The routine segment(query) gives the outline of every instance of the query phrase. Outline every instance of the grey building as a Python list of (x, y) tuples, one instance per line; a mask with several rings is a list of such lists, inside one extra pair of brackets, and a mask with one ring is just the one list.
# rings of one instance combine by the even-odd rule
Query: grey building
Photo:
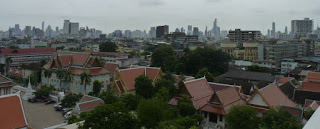
[(240, 29), (236, 29), (233, 31), (234, 30), (230, 30), (228, 36), (227, 36), (231, 41), (235, 42), (239, 42), (250, 41), (250, 40), (252, 41), (261, 40), (261, 35), (262, 35), (260, 31), (243, 31)]
[(156, 29), (156, 38), (165, 38), (163, 37), (167, 34), (169, 34), (169, 26), (167, 25), (163, 25), (165, 26), (157, 26)]
[(313, 21), (308, 18), (304, 18), (303, 20), (292, 20), (291, 23), (291, 33), (293, 37), (294, 38), (299, 39), (297, 38), (304, 37), (308, 34), (312, 33), (313, 29)]

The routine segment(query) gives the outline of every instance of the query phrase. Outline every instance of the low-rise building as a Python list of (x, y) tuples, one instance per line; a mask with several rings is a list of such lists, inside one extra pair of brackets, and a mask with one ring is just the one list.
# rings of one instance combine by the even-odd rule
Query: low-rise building
[[(73, 93), (87, 93), (91, 92), (93, 87), (93, 82), (96, 80), (100, 81), (103, 85), (102, 89), (107, 89), (110, 83), (110, 79), (112, 76), (110, 71), (105, 68), (105, 64), (102, 63), (101, 59), (97, 57), (92, 55), (91, 53), (77, 52), (57, 52), (53, 57), (44, 67), (47, 70), (53, 71), (52, 75), (49, 77), (44, 75), (44, 71), (42, 74), (42, 83), (45, 84), (54, 85), (56, 89), (58, 89), (61, 91), (65, 91)], [(63, 70), (71, 72), (72, 76), (71, 82), (70, 80), (66, 81), (63, 79), (59, 79), (56, 73), (54, 72), (59, 70)], [(87, 85), (85, 90), (85, 85), (81, 83), (81, 79), (80, 76), (82, 73), (86, 73), (90, 75), (91, 76), (91, 80), (90, 84)]]
[(72, 114), (78, 116), (76, 117), (80, 117), (80, 114), (84, 112), (88, 112), (93, 110), (97, 107), (102, 104), (104, 104), (104, 101), (102, 99), (95, 97), (87, 95), (84, 95), (76, 105), (74, 109), (72, 110)]
[(282, 59), (281, 64), (281, 74), (285, 74), (294, 69), (297, 67), (298, 67), (298, 62), (296, 62), (292, 59)]
[(15, 86), (15, 83), (10, 79), (0, 74), (0, 96), (5, 95), (12, 94), (13, 90), (13, 86)]
[(51, 48), (39, 48), (21, 49), (13, 49), (8, 48), (4, 49), (0, 49), (0, 63), (2, 64), (6, 64), (6, 59), (9, 58), (11, 59), (10, 67), (20, 67), (21, 65), (21, 64), (40, 63), (42, 60), (47, 61), (54, 55), (55, 51), (55, 49)]

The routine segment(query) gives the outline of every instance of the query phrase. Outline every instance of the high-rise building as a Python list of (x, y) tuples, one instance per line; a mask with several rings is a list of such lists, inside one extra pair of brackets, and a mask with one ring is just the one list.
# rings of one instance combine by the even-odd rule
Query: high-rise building
[(32, 33), (31, 26), (26, 26), (24, 32), (24, 33), (26, 37), (31, 37), (32, 35)]
[(42, 31), (45, 32), (44, 28), (44, 24), (45, 24), (43, 20), (42, 25)]
[(124, 35), (124, 37), (129, 38), (131, 38), (131, 30), (125, 30)]
[(236, 42), (252, 41), (256, 41), (261, 39), (261, 32), (259, 31), (243, 31), (239, 29), (235, 29), (235, 31), (230, 30), (228, 36), (227, 36), (231, 41)]
[(286, 25), (285, 30), (285, 34), (288, 35), (288, 29)]
[(79, 34), (79, 23), (74, 23), (70, 22), (70, 27), (69, 34), (71, 34), (73, 36), (78, 36)]
[(208, 32), (207, 27), (206, 25), (205, 33), (205, 37), (208, 37)]
[(187, 35), (192, 35), (192, 25), (188, 25), (188, 28)]
[(180, 32), (180, 29), (178, 28), (176, 28), (175, 32)]
[(115, 30), (113, 33), (113, 37), (121, 38), (122, 36), (122, 30)]
[(220, 36), (220, 27), (217, 26), (217, 19), (215, 19), (213, 24), (212, 33), (213, 35), (212, 36), (216, 38), (219, 38)]
[(198, 27), (194, 27), (193, 30), (193, 35), (195, 35), (199, 36), (199, 31)]
[(275, 22), (273, 22), (272, 25), (271, 37), (274, 38), (276, 38), (276, 33)]
[(156, 38), (156, 27), (151, 27), (149, 33), (149, 37), (152, 38)]
[(291, 33), (294, 38), (298, 38), (306, 36), (308, 34), (312, 33), (313, 29), (313, 21), (308, 18), (304, 18), (303, 20), (292, 20), (291, 23)]
[(267, 36), (269, 39), (271, 37), (271, 33), (270, 29), (268, 29)]
[(53, 31), (50, 25), (49, 25), (46, 30), (45, 33), (45, 37), (52, 38), (53, 36)]
[(182, 27), (180, 30), (180, 32), (185, 33), (185, 29)]
[(70, 27), (70, 20), (64, 20), (63, 33), (64, 34), (69, 35), (67, 34), (71, 34), (69, 33)]
[(156, 29), (156, 38), (165, 38), (163, 37), (167, 34), (169, 34), (169, 26), (167, 25), (163, 25), (165, 26), (157, 26)]

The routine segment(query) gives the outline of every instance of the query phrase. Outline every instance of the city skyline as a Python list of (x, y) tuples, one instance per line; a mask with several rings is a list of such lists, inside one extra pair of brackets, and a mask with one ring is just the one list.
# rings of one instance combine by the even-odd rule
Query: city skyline
[[(41, 23), (43, 20), (45, 23), (45, 27), (49, 26), (63, 28), (63, 20), (69, 19), (80, 23), (80, 27), (86, 27), (95, 28), (107, 33), (111, 33), (115, 30), (134, 30), (138, 29), (147, 31), (152, 27), (160, 25), (169, 25), (170, 33), (181, 27), (187, 28), (188, 25), (197, 26), (199, 30), (204, 31), (206, 26), (212, 29), (212, 24), (215, 18), (217, 18), (219, 27), (223, 30), (233, 30), (239, 28), (245, 30), (259, 30), (265, 35), (268, 29), (272, 29), (272, 22), (276, 22), (277, 31), (284, 32), (286, 26), (290, 27), (291, 20), (302, 19), (306, 17), (314, 19), (315, 28), (318, 22), (320, 9), (316, 7), (320, 1), (313, 0), (309, 0), (310, 2), (284, 0), (276, 2), (271, 1), (253, 0), (236, 1), (232, 0), (222, 1), (218, 0), (183, 1), (181, 0), (170, 1), (166, 0), (137, 0), (129, 1), (125, 0), (117, 1), (106, 1), (96, 0), (88, 2), (71, 0), (69, 1), (49, 1), (31, 0), (29, 1), (18, 1), (22, 4), (16, 4), (17, 1), (3, 1), (0, 6), (0, 16), (2, 19), (0, 26), (0, 30), (8, 30), (9, 26), (14, 27), (15, 24), (19, 24), (21, 29), (27, 26), (34, 26), (37, 28), (42, 28)], [(308, 4), (303, 8), (297, 9), (293, 7), (303, 4)], [(273, 9), (268, 7), (274, 6)], [(231, 10), (227, 8), (232, 8)]]

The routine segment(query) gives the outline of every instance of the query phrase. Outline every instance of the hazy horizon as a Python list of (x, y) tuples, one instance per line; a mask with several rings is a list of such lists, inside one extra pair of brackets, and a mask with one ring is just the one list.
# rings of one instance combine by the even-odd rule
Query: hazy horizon
[(45, 29), (49, 24), (55, 30), (56, 25), (61, 29), (63, 25), (63, 20), (69, 19), (73, 22), (79, 22), (81, 27), (95, 28), (101, 30), (106, 34), (118, 29), (123, 30), (136, 30), (136, 29), (149, 31), (150, 27), (161, 25), (170, 25), (170, 31), (183, 27), (187, 30), (187, 25), (197, 26), (203, 32), (207, 25), (209, 30), (212, 28), (214, 19), (218, 18), (218, 26), (223, 30), (227, 30), (239, 28), (246, 30), (260, 30), (265, 34), (267, 30), (272, 28), (272, 22), (276, 22), (276, 31), (284, 31), (285, 26), (288, 26), (289, 32), (291, 20), (307, 18), (314, 19), (314, 27), (316, 27), (320, 16), (319, 0), (307, 0), (303, 1), (293, 0), (282, 0), (280, 1), (274, 0), (199, 0), (195, 1), (191, 0), (116, 0), (118, 1), (110, 0), (81, 0), (57, 0), (53, 1), (45, 0), (2, 0), (0, 7), (0, 30), (8, 31), (9, 26), (14, 27), (15, 24), (20, 24), (20, 29), (23, 29), (27, 25), (33, 26), (41, 28), (41, 22), (45, 21)]

